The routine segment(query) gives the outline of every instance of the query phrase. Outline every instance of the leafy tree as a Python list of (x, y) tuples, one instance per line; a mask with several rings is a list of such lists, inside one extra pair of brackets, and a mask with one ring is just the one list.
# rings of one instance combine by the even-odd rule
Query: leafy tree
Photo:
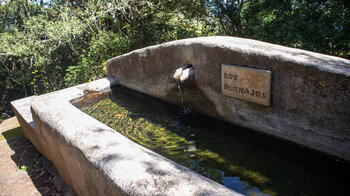
[(184, 38), (213, 35), (230, 35), (251, 38), (294, 47), (302, 48), (333, 55), (350, 58), (350, 26), (349, 1), (343, 0), (248, 0), (109, 0), (91, 0), (87, 1), (75, 0), (0, 0), (0, 88), (2, 89), (0, 109), (0, 120), (2, 112), (10, 113), (9, 101), (34, 94), (40, 94), (100, 78), (105, 76), (104, 64), (108, 59), (138, 48)]
[(208, 6), (215, 17), (219, 19), (221, 28), (225, 35), (229, 35), (252, 38), (278, 44), (300, 48), (343, 57), (350, 58), (350, 21), (349, 2), (342, 0), (295, 0), (291, 1), (283, 0), (253, 0), (249, 1), (245, 0), (207, 0)]
[(244, 17), (242, 12), (245, 8), (249, 1), (241, 0), (207, 0), (207, 5), (214, 17), (218, 19), (222, 29), (225, 35), (240, 36), (246, 36), (250, 34), (245, 23)]
[(212, 34), (215, 30), (202, 22), (205, 14), (205, 4), (196, 4), (202, 1), (175, 1), (167, 0), (163, 1), (149, 0), (140, 1), (136, 0), (103, 0), (80, 1), (71, 0), (67, 1), (57, 0), (47, 1), (10, 0), (1, 2), (0, 9), (0, 65), (0, 86), (3, 90), (0, 111), (10, 112), (9, 101), (25, 96), (44, 93), (80, 83), (97, 79), (105, 76), (104, 65), (108, 59), (134, 49), (176, 39)]

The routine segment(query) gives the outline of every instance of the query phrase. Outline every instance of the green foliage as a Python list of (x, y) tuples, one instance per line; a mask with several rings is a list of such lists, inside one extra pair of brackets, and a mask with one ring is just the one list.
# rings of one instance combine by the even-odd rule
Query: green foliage
[(29, 167), (25, 165), (22, 165), (19, 170), (27, 172), (29, 171)]
[(191, 1), (148, 1), (126, 0), (117, 1), (111, 0), (102, 1), (96, 0), (83, 2), (77, 1), (50, 1), (45, 3), (41, 1), (11, 0), (2, 2), (0, 6), (0, 61), (1, 65), (0, 72), (0, 86), (2, 90), (0, 112), (10, 111), (9, 101), (25, 96), (44, 93), (81, 83), (97, 79), (105, 76), (104, 64), (108, 59), (138, 48), (171, 40), (204, 35), (215, 34), (215, 28), (211, 28), (204, 19), (206, 14), (205, 4), (201, 0)]
[(14, 99), (33, 94), (39, 94), (62, 88), (62, 79), (68, 65), (65, 63), (74, 61), (74, 55), (73, 44), (81, 42), (80, 36), (84, 33), (85, 25), (75, 16), (68, 13), (67, 8), (63, 7), (59, 9), (54, 8), (46, 9), (41, 7), (41, 13), (38, 13), (38, 5), (30, 4), (28, 7), (28, 12), (34, 15), (24, 14), (18, 19), (12, 17), (18, 15), (19, 8), (16, 8), (18, 1), (16, 1), (11, 4), (11, 2), (0, 7), (7, 7), (8, 16), (6, 25), (0, 33), (0, 64), (1, 62), (0, 75), (1, 79), (0, 86), (4, 93), (1, 96), (1, 112), (5, 108), (9, 109), (8, 101)]
[(222, 32), (227, 35), (231, 35), (256, 39), (287, 46), (295, 47), (343, 57), (350, 58), (350, 21), (349, 2), (338, 0), (297, 0), (291, 1), (269, 0), (254, 0), (250, 1), (244, 0), (206, 0), (213, 14), (219, 21)]
[(310, 0), (306, 1), (295, 1), (282, 3), (272, 5), (276, 8), (265, 12), (262, 16), (263, 19), (265, 14), (269, 15), (269, 20), (262, 21), (260, 25), (254, 27), (256, 32), (259, 32), (257, 36), (267, 41), (289, 46), (296, 47), (319, 52), (349, 58), (350, 54), (345, 54), (349, 51), (350, 43), (350, 14), (348, 9), (336, 1), (321, 1)]
[(110, 32), (104, 31), (97, 34), (95, 38), (94, 36), (89, 43), (88, 50), (82, 50), (82, 54), (80, 56), (80, 60), (77, 65), (73, 65), (67, 68), (65, 78), (64, 78), (66, 86), (70, 86), (78, 84), (84, 82), (92, 81), (106, 76), (105, 73), (105, 64), (107, 60), (114, 57), (122, 54), (128, 51), (128, 43), (129, 41), (127, 37), (121, 34)]
[(100, 78), (105, 76), (104, 64), (108, 59), (135, 49), (168, 41), (192, 37), (218, 35), (231, 35), (252, 38), (289, 46), (297, 47), (333, 55), (350, 58), (350, 24), (349, 3), (344, 0), (301, 0), (289, 1), (267, 0), (176, 0), (142, 0), (117, 0), (63, 1), (53, 0), (49, 1), (27, 0), (1, 0), (0, 9), (0, 82), (1, 94), (0, 115), (3, 119), (10, 110), (9, 101), (35, 94), (40, 94)]

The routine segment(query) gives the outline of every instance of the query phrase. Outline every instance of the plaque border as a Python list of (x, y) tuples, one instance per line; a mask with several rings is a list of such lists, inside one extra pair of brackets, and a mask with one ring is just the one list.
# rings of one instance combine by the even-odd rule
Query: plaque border
[[(242, 65), (238, 65), (226, 63), (222, 63), (220, 67), (221, 71), (220, 75), (221, 81), (221, 94), (225, 96), (226, 97), (237, 99), (260, 105), (267, 106), (272, 106), (272, 71), (270, 70), (253, 67), (249, 67)], [(269, 78), (269, 83), (267, 87), (268, 87), (269, 92), (267, 97), (268, 97), (268, 104), (256, 102), (242, 98), (238, 97), (231, 96), (223, 93), (223, 67), (225, 66), (229, 66), (242, 68), (253, 71), (260, 71), (268, 74), (269, 75), (268, 80)]]

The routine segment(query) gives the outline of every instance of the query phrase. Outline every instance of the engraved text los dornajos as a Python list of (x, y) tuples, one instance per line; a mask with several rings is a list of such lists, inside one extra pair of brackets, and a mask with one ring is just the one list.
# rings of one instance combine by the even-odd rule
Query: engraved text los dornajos
[(257, 103), (265, 105), (270, 105), (270, 92), (271, 72), (266, 70), (257, 69), (238, 66), (232, 65), (222, 64), (222, 93), (225, 95), (238, 98)]

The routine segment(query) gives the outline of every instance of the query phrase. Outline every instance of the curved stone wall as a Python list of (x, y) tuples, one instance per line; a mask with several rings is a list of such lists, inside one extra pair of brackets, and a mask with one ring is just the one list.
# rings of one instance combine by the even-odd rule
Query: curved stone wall
[[(350, 160), (350, 61), (345, 59), (253, 40), (230, 37), (202, 37), (175, 41), (134, 51), (111, 59), (106, 63), (108, 75), (116, 77), (120, 84), (132, 89), (178, 105), (184, 105), (196, 111), (246, 127), (262, 133), (272, 135), (345, 160)], [(271, 76), (264, 76), (267, 81), (264, 92), (242, 87), (229, 84), (225, 86), (225, 76), (224, 69), (225, 65), (242, 68), (245, 75), (247, 69), (253, 69), (253, 75), (248, 73), (249, 85), (258, 84), (262, 76), (254, 74), (260, 71), (268, 72)], [(266, 100), (260, 103), (248, 97), (253, 96), (261, 99), (264, 93)], [(231, 96), (226, 93), (227, 89), (242, 95)], [(238, 85), (247, 80), (247, 77), (241, 79)], [(241, 75), (237, 74), (236, 79), (240, 79)], [(188, 75), (184, 74), (185, 70), (188, 70)], [(233, 73), (231, 79), (235, 78)]]

